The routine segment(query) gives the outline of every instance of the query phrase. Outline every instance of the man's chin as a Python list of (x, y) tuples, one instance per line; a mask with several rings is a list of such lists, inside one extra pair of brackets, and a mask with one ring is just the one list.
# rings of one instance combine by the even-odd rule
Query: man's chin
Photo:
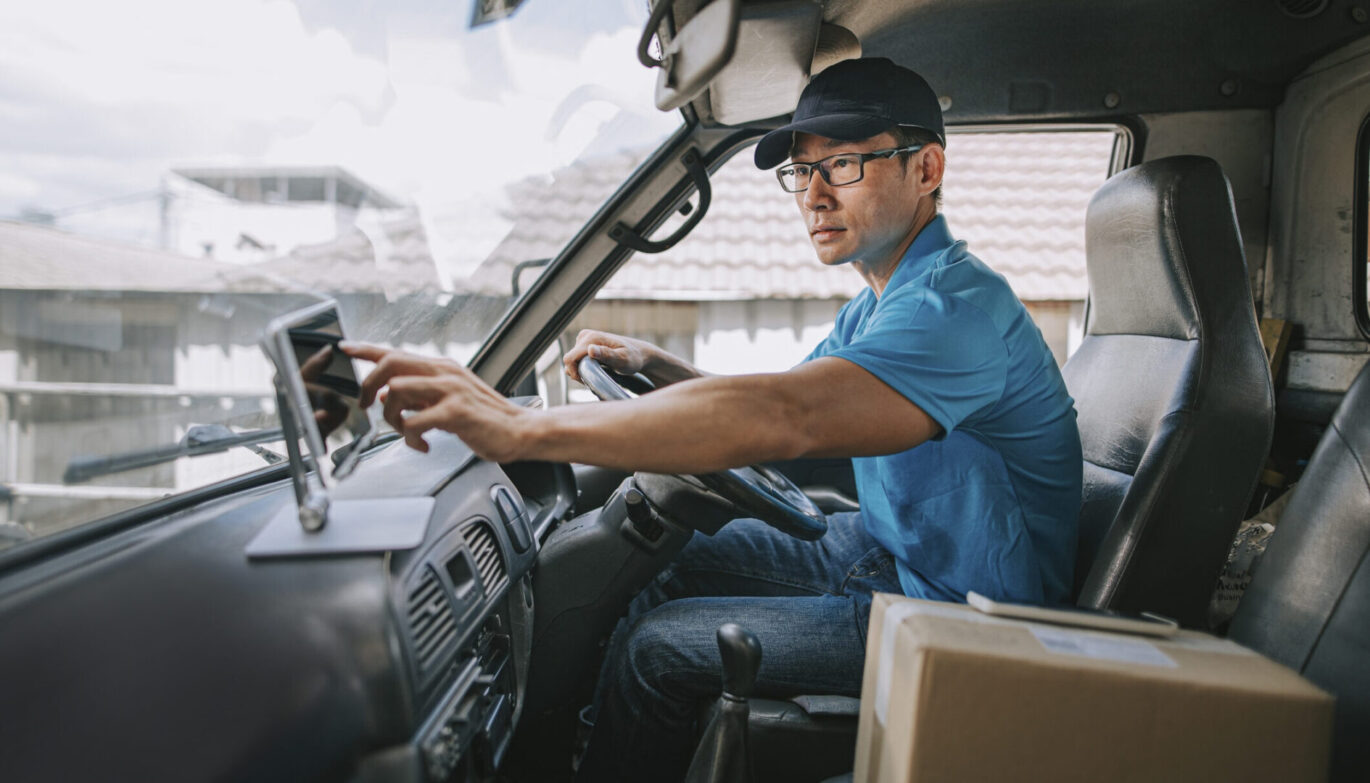
[(833, 248), (823, 247), (815, 247), (816, 256), (820, 262), (826, 266), (834, 267), (848, 264), (852, 259), (849, 255), (836, 252)]

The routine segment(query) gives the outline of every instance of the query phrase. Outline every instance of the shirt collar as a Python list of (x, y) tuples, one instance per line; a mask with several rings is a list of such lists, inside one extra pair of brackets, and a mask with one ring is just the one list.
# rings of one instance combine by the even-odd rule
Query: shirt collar
[(938, 214), (921, 230), (904, 254), (885, 288), (886, 293), (893, 289), (924, 276), (935, 264), (938, 258), (955, 243), (943, 215)]

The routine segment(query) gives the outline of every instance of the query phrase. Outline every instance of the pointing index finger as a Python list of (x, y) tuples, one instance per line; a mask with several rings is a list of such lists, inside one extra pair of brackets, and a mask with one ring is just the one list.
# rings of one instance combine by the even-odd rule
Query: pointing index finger
[(388, 353), (389, 349), (374, 344), (344, 340), (337, 344), (340, 349), (349, 356), (373, 362), (377, 362)]
[[(346, 341), (340, 341), (337, 346), (348, 356), (365, 360), (379, 365), (384, 358), (393, 353), (390, 349), (371, 344)], [(377, 392), (390, 379), (380, 366), (370, 372), (362, 382), (359, 402), (362, 408), (369, 407), (375, 399)]]

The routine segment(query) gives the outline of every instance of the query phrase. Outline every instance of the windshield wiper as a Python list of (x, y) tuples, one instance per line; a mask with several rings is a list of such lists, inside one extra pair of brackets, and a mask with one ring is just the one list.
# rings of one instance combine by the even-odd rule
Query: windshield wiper
[(223, 424), (193, 425), (179, 443), (107, 456), (90, 456), (73, 458), (68, 464), (63, 475), (63, 482), (68, 484), (84, 482), (100, 476), (156, 465), (186, 456), (195, 456), (219, 452), (241, 446), (248, 448), (272, 465), (284, 461), (284, 457), (262, 448), (256, 444), (284, 439), (283, 430), (279, 427), (236, 433)]

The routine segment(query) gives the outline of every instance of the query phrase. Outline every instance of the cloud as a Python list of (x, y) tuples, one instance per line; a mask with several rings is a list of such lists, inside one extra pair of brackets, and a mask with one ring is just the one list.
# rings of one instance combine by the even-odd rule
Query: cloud
[[(455, 272), (469, 268), (504, 236), (503, 191), (512, 181), (550, 174), (585, 152), (651, 144), (680, 123), (679, 116), (657, 113), (650, 102), (655, 76), (636, 62), (635, 49), (644, 9), (628, 0), (603, 0), (595, 5), (544, 0), (529, 3), (510, 21), (467, 31), (465, 3), (431, 7), (307, 5), (308, 19), (287, 0), (124, 0), (119, 3), (48, 0), (0, 6), (0, 109), (5, 119), (0, 145), (0, 216), (16, 214), (26, 206), (55, 209), (157, 189), (162, 174), (176, 165), (340, 165), (421, 209), (436, 255)], [(126, 236), (156, 236), (144, 225)]]
[[(116, 159), (147, 170), (140, 181), (123, 184), (129, 190), (152, 187), (172, 159), (214, 151), (220, 156), (246, 158), (262, 152), (275, 134), (305, 128), (340, 102), (379, 118), (392, 95), (384, 62), (352, 53), (346, 39), (334, 29), (306, 30), (294, 6), (283, 0), (214, 0), (193, 3), (159, 0), (99, 3), (46, 0), (41, 3), (11, 3), (0, 6), (0, 103), (5, 108), (6, 128), (0, 139), (3, 167), (22, 176), (42, 166), (43, 156), (61, 155), (74, 159)], [(0, 212), (13, 211), (20, 198), (53, 198), (43, 206), (60, 207), (65, 190), (45, 187), (37, 194), (0, 186)], [(114, 194), (90, 192), (89, 199)]]

